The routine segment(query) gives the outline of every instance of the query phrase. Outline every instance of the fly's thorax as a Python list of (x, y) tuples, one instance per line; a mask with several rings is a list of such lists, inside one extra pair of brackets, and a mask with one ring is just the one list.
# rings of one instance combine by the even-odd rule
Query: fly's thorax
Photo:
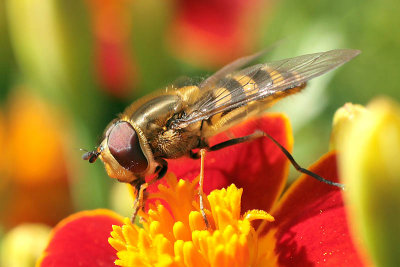
[(180, 98), (185, 105), (190, 106), (197, 102), (201, 96), (202, 93), (199, 87), (194, 85), (189, 85), (191, 86), (185, 86), (180, 88), (176, 90), (176, 93)]
[(123, 114), (124, 118), (133, 122), (143, 133), (149, 140), (166, 126), (168, 122), (174, 115), (179, 114), (183, 110), (184, 104), (182, 100), (178, 95), (172, 94), (166, 94), (162, 95), (156, 96), (143, 104), (134, 110), (133, 109), (131, 114)]
[(143, 138), (149, 146), (152, 153), (155, 158), (177, 158), (189, 154), (190, 150), (196, 147), (199, 141), (200, 132), (191, 130), (200, 128), (196, 125), (184, 130), (171, 129), (169, 126), (185, 112), (189, 104), (193, 100), (189, 95), (193, 96), (197, 91), (198, 87), (183, 87), (167, 94), (162, 94), (154, 97), (143, 103), (134, 110), (131, 109), (131, 114), (123, 114), (125, 119), (132, 121), (143, 134)]
[(198, 148), (201, 140), (201, 132), (199, 128), (191, 130), (186, 130), (168, 129), (164, 131), (159, 134), (152, 140), (151, 145), (154, 149), (154, 154), (156, 157), (169, 158), (178, 158), (184, 156), (188, 156), (192, 149)]
[(130, 121), (124, 120), (119, 120), (110, 125), (106, 132), (105, 136), (100, 146), (100, 158), (103, 162), (108, 175), (112, 178), (118, 179), (120, 181), (130, 183), (137, 179), (138, 176), (143, 177), (154, 173), (156, 168), (158, 165), (155, 161), (151, 150), (145, 136), (139, 127)]

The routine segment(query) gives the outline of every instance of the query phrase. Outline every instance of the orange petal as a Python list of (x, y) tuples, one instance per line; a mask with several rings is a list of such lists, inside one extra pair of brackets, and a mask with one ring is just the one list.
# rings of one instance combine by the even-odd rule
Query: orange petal
[(1, 152), (3, 159), (0, 165), (0, 172), (3, 176), (0, 183), (8, 182), (1, 192), (3, 209), (0, 213), (0, 222), (5, 228), (10, 228), (23, 222), (30, 222), (45, 223), (53, 226), (60, 220), (73, 212), (73, 207), (69, 183), (67, 157), (67, 150), (65, 141), (69, 133), (67, 120), (57, 109), (22, 88), (16, 88), (12, 96), (4, 128), (8, 130), (3, 135), (4, 145)]

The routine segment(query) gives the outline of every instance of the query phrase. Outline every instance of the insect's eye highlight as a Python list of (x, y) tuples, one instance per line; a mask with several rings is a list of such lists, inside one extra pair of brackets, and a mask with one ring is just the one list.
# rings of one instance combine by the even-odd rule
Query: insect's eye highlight
[(108, 144), (109, 150), (112, 155), (121, 166), (126, 169), (134, 173), (139, 173), (144, 171), (148, 168), (148, 163), (146, 158), (140, 146), (138, 134), (128, 122), (122, 121), (113, 126), (108, 136)]

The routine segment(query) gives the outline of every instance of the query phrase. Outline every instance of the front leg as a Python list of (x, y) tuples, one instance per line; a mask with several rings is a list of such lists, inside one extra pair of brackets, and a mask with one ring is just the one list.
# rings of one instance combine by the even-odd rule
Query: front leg
[(134, 223), (137, 215), (138, 211), (144, 207), (145, 197), (145, 191), (148, 186), (148, 183), (146, 183), (144, 178), (138, 178), (138, 179), (131, 183), (131, 184), (135, 189), (136, 193), (136, 197), (133, 206), (133, 211), (131, 219), (131, 222)]
[(168, 164), (166, 160), (162, 159), (158, 159), (157, 161), (160, 165), (156, 168), (157, 176), (148, 183), (147, 183), (143, 177), (140, 177), (130, 184), (135, 187), (136, 191), (136, 196), (133, 207), (133, 213), (131, 218), (132, 224), (135, 221), (137, 214), (139, 210), (144, 208), (147, 197), (146, 192), (147, 187), (157, 181), (164, 177), (168, 169)]

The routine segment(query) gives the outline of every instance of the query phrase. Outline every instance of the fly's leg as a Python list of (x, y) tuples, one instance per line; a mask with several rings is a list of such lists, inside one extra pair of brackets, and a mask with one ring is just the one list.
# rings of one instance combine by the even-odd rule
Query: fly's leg
[(203, 194), (204, 194), (203, 188), (204, 176), (204, 164), (206, 149), (210, 148), (208, 147), (201, 149), (197, 152), (190, 151), (190, 152), (189, 156), (193, 159), (201, 159), (201, 163), (199, 179), (199, 190), (198, 188), (199, 201), (200, 211), (201, 213), (207, 229), (208, 228), (210, 227), (204, 208)]
[[(344, 189), (344, 185), (339, 183), (333, 182), (322, 177), (306, 169), (301, 167), (295, 160), (291, 154), (277, 141), (270, 135), (262, 131), (255, 131), (254, 133), (247, 136), (237, 138), (228, 140), (207, 148), (205, 149), (208, 151), (214, 151), (237, 144), (238, 144), (256, 139), (263, 137), (267, 137), (269, 139), (281, 150), (291, 163), (297, 171), (308, 175), (319, 181), (324, 182), (324, 183)], [(195, 153), (191, 153), (191, 157), (195, 158)]]
[(140, 182), (142, 183), (138, 183), (135, 185), (136, 191), (136, 197), (133, 206), (133, 213), (131, 218), (131, 222), (134, 223), (138, 212), (139, 210), (140, 209), (144, 207), (145, 197), (144, 198), (146, 188), (148, 187), (148, 183), (144, 182)]
[(289, 160), (296, 170), (302, 173), (310, 176), (319, 181), (333, 186), (338, 187), (343, 190), (346, 189), (344, 185), (339, 183), (333, 182), (322, 177), (315, 173), (314, 173), (307, 169), (303, 168), (298, 164), (290, 153), (290, 152), (285, 149), (282, 145), (271, 136), (265, 132), (259, 131), (263, 134), (262, 135), (270, 139), (274, 144), (278, 146), (278, 147), (285, 155)]
[(144, 178), (141, 178), (136, 180), (132, 183), (130, 184), (135, 187), (136, 191), (136, 197), (133, 206), (133, 213), (131, 218), (132, 224), (135, 221), (138, 211), (143, 208), (146, 200), (146, 192), (147, 187), (160, 179), (166, 174), (168, 167), (168, 166), (167, 162), (163, 159), (159, 159), (158, 162), (160, 164), (158, 168), (158, 172), (156, 177), (148, 183), (145, 182)]
[(209, 228), (210, 225), (209, 224), (204, 208), (203, 194), (204, 194), (203, 190), (204, 172), (204, 162), (206, 150), (205, 149), (201, 149), (199, 152), (201, 159), (201, 166), (199, 178), (199, 191), (198, 189), (199, 200), (200, 210), (206, 226), (206, 228)]

